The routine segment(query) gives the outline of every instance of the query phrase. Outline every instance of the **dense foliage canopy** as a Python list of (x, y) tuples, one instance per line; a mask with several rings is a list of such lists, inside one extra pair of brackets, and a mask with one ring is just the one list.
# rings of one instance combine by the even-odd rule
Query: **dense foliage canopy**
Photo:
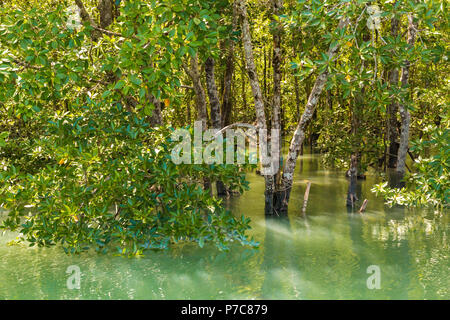
[[(2, 0), (0, 6), (0, 205), (10, 212), (1, 228), (21, 231), (23, 239), (39, 245), (62, 244), (67, 251), (78, 252), (93, 246), (100, 251), (116, 246), (120, 253), (140, 253), (149, 248), (164, 248), (179, 241), (212, 242), (223, 250), (233, 241), (255, 246), (246, 236), (249, 219), (234, 217), (224, 209), (218, 196), (247, 188), (244, 165), (176, 165), (169, 159), (174, 143), (169, 136), (173, 128), (192, 127), (194, 120), (200, 120), (207, 127), (219, 129), (237, 123), (253, 123), (259, 129), (274, 128), (282, 131), (281, 150), (289, 144), (288, 154), (280, 160), (280, 170), (272, 177), (266, 177), (266, 213), (272, 214), (286, 211), (297, 157), (307, 147), (323, 154), (327, 165), (333, 167), (355, 166), (353, 173), (361, 177), (370, 170), (385, 174), (386, 182), (373, 188), (392, 204), (449, 206), (448, 22), (447, 1), (291, 0), (280, 1), (124, 0), (28, 1)], [(390, 171), (395, 171), (396, 182), (406, 177), (408, 184), (387, 183)]]

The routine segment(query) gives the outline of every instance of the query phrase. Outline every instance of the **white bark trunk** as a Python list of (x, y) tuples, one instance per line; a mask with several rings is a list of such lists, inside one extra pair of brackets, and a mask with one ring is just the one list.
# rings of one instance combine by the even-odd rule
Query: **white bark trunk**
[[(232, 84), (234, 69), (234, 40), (229, 38), (228, 45), (228, 49), (226, 61), (226, 65), (224, 77), (224, 82), (222, 102), (222, 126), (225, 126), (231, 124), (232, 100)], [(236, 1), (233, 5), (232, 30), (233, 37), (236, 32), (238, 28), (238, 19), (237, 6)]]
[[(320, 74), (316, 80), (313, 88), (310, 94), (304, 111), (293, 135), (290, 146), (289, 151), (283, 170), (282, 186), (284, 190), (288, 190), (291, 188), (293, 179), (293, 174), (300, 149), (305, 137), (305, 129), (313, 115), (315, 108), (326, 83), (328, 76), (328, 71), (326, 70)], [(331, 61), (336, 55), (340, 46), (338, 44), (329, 49), (327, 54)], [(348, 18), (342, 18), (338, 25), (338, 30), (346, 27), (348, 23)]]
[(191, 58), (191, 63), (190, 68), (183, 64), (183, 67), (185, 71), (192, 80), (195, 93), (195, 97), (197, 113), (197, 119), (202, 122), (202, 129), (206, 131), (207, 125), (207, 112), (205, 91), (201, 82), (198, 60), (198, 56)]
[[(282, 68), (282, 45), (281, 43), (282, 39), (283, 27), (280, 22), (273, 19), (273, 23), (277, 25), (273, 33), (273, 56), (272, 60), (273, 72), (273, 88), (272, 111), (273, 109), (272, 118), (272, 129), (279, 130), (279, 140), (277, 145), (278, 149), (277, 152), (282, 157), (281, 149), (282, 145), (281, 122), (281, 90)], [(279, 16), (282, 12), (283, 4), (283, 0), (272, 0), (272, 12), (274, 16)], [(275, 177), (275, 185), (279, 185), (280, 175), (280, 170), (277, 170)]]
[[(246, 2), (245, 0), (238, 0), (238, 9), (242, 20), (241, 24), (242, 30), (242, 41), (244, 49), (246, 66), (254, 99), (258, 132), (260, 136), (260, 141), (267, 141), (267, 128), (263, 97), (254, 60), (253, 49), (249, 24), (247, 15)], [(274, 214), (273, 213), (274, 175), (265, 175), (265, 213), (270, 215)], [(262, 166), (262, 172), (268, 172), (272, 164), (268, 161), (263, 161), (262, 155), (269, 155), (267, 148), (269, 144), (265, 143), (260, 144), (260, 159)]]
[[(401, 118), (401, 126), (400, 143), (398, 151), (397, 162), (397, 166), (396, 170), (399, 178), (403, 178), (405, 173), (406, 165), (405, 163), (408, 150), (409, 138), (410, 114), (404, 102), (399, 105), (399, 110)], [(410, 47), (414, 46), (417, 27), (417, 25), (414, 21), (414, 17), (411, 13), (408, 17), (408, 37), (407, 42)], [(409, 78), (410, 65), (410, 61), (406, 61), (405, 65), (402, 69), (401, 78), (401, 83), (403, 87), (407, 87)]]
[(220, 130), (221, 128), (221, 122), (220, 103), (218, 95), (217, 88), (215, 81), (215, 75), (214, 66), (215, 62), (213, 58), (211, 56), (206, 60), (205, 65), (206, 83), (210, 106), (210, 112), (212, 124), (213, 128)]

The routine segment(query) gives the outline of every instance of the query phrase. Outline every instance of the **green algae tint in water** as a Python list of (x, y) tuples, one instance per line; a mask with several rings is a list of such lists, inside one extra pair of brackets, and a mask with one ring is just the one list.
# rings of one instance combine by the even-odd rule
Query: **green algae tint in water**
[[(16, 234), (8, 233), (0, 237), (0, 299), (258, 299), (450, 299), (449, 227), (448, 212), (440, 213), (423, 210), (389, 209), (369, 191), (376, 180), (371, 176), (358, 184), (358, 196), (369, 200), (367, 211), (362, 215), (347, 212), (345, 201), (348, 183), (342, 172), (327, 171), (322, 169), (317, 158), (304, 155), (297, 167), (296, 180), (292, 192), (288, 219), (265, 219), (264, 214), (263, 177), (249, 174), (251, 190), (239, 197), (227, 200), (225, 204), (237, 215), (244, 214), (252, 218), (251, 235), (261, 244), (258, 250), (236, 247), (226, 253), (210, 248), (201, 249), (190, 246), (162, 252), (148, 252), (144, 258), (126, 258), (92, 253), (75, 256), (66, 256), (61, 248), (29, 248), (24, 245), (7, 246), (8, 241), (15, 239)], [(81, 272), (80, 289), (68, 289), (67, 281), (72, 276), (66, 272), (69, 266), (78, 266)], [(307, 178), (312, 184), (306, 215), (300, 214), (306, 183)], [(373, 268), (380, 268), (379, 289), (369, 289), (367, 283), (373, 275)]]

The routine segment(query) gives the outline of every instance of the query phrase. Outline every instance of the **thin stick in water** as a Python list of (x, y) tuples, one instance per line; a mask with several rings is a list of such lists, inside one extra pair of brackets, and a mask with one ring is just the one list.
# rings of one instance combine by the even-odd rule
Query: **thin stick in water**
[(363, 202), (363, 203), (360, 209), (359, 208), (359, 213), (361, 213), (365, 211), (368, 201), (366, 198)]
[(306, 190), (305, 192), (303, 205), (302, 212), (305, 213), (308, 200), (309, 196), (310, 189), (311, 185), (311, 181), (310, 183), (308, 180)]

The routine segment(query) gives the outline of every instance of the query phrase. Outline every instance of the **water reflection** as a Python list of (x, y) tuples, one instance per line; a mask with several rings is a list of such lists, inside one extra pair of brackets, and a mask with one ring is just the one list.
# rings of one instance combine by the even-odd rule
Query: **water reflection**
[(298, 272), (294, 257), (292, 254), (293, 238), (290, 222), (287, 217), (281, 217), (265, 216), (266, 226), (263, 253), (264, 257), (260, 268), (264, 276), (264, 280), (262, 284), (260, 298), (265, 299), (290, 299), (294, 298), (298, 299), (300, 294), (296, 284), (298, 276)]

